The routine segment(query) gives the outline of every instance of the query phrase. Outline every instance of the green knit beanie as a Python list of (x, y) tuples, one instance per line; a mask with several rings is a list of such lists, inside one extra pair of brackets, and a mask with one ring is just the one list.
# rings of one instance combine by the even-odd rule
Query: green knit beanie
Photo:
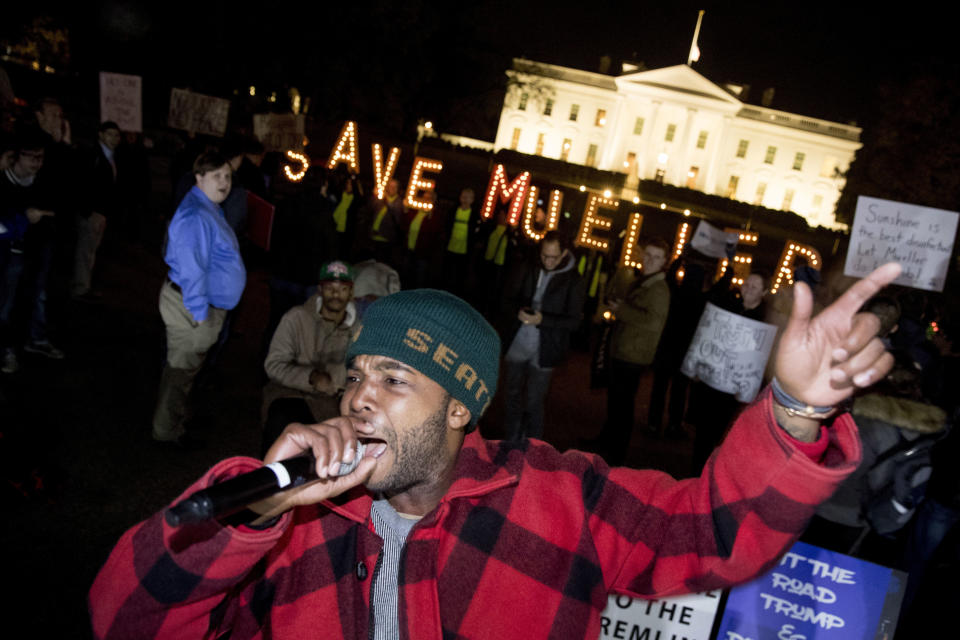
[(375, 355), (393, 358), (415, 369), (439, 384), (452, 396), (464, 404), (471, 411), (471, 425), (475, 425), (495, 394), (499, 367), (500, 341), (496, 332), (476, 310), (460, 298), (443, 291), (428, 289), (414, 289), (395, 293), (378, 299), (364, 313), (360, 327), (346, 354), (347, 362), (358, 355)]

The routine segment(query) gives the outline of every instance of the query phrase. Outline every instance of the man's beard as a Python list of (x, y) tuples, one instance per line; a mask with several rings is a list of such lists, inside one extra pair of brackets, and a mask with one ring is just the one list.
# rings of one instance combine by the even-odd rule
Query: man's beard
[(388, 446), (394, 453), (394, 463), (388, 475), (375, 485), (367, 484), (368, 489), (389, 494), (398, 494), (416, 485), (433, 480), (435, 475), (442, 467), (442, 462), (446, 455), (446, 419), (450, 396), (446, 395), (438, 410), (416, 427), (408, 431), (402, 436), (403, 450), (399, 447), (399, 439), (396, 431), (392, 430), (384, 434)]

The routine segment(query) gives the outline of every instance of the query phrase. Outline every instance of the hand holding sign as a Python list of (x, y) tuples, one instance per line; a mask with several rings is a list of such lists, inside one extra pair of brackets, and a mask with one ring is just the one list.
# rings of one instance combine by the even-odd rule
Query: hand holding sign
[(785, 392), (803, 402), (815, 406), (834, 406), (851, 395), (855, 387), (868, 386), (885, 376), (893, 364), (893, 359), (876, 336), (880, 324), (875, 315), (856, 313), (866, 301), (899, 276), (902, 267), (896, 263), (887, 263), (856, 283), (828, 307), (815, 317), (811, 318), (813, 304), (812, 293), (805, 283), (797, 282), (794, 286), (794, 302), (792, 312), (775, 357), (775, 374)]

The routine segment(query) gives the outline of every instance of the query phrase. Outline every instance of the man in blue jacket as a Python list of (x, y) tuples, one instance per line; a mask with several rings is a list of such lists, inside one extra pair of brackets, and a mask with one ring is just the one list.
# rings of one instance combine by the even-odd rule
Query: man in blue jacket
[(238, 304), (244, 288), (246, 275), (235, 234), (225, 219), (220, 205), (230, 192), (232, 171), (227, 159), (219, 153), (204, 153), (193, 163), (196, 183), (182, 200), (169, 226), (165, 258), (170, 270), (160, 293), (159, 308), (166, 328), (167, 360), (161, 379), (158, 400), (153, 419), (153, 438), (187, 450), (200, 444), (186, 434), (184, 427), (188, 394), (208, 350), (216, 341), (227, 312)]

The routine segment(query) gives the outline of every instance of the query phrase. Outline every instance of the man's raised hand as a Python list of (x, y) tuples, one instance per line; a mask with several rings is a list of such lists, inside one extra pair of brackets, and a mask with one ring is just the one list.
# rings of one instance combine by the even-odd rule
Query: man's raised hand
[(894, 361), (877, 336), (880, 321), (871, 313), (857, 313), (864, 303), (899, 276), (902, 267), (896, 263), (887, 263), (857, 282), (818, 315), (811, 318), (813, 305), (812, 292), (806, 284), (798, 281), (794, 286), (794, 298), (792, 311), (775, 357), (775, 374), (783, 390), (798, 400), (813, 406), (834, 406), (850, 396), (856, 387), (866, 387), (883, 378), (892, 367)]

